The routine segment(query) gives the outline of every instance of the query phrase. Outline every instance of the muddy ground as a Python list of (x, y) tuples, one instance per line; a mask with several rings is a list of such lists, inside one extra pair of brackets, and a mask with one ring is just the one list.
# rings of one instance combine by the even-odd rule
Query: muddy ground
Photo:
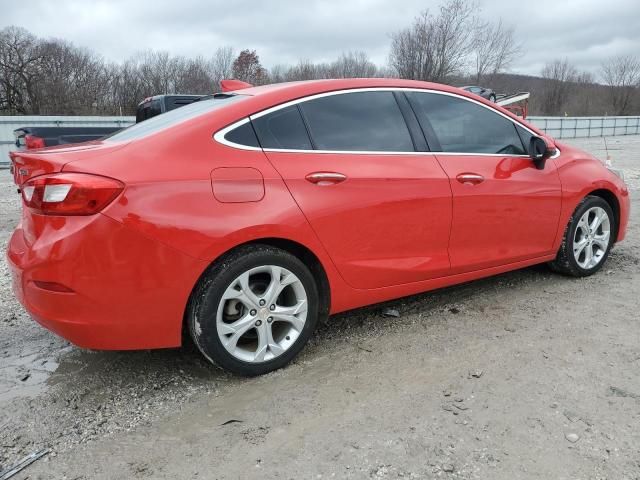
[[(199, 479), (301, 478), (640, 479), (640, 136), (608, 138), (609, 153), (615, 165), (626, 170), (634, 201), (628, 239), (614, 249), (604, 269), (596, 276), (579, 280), (563, 277), (539, 266), (332, 317), (292, 366), (257, 379), (240, 379), (218, 371), (189, 349), (119, 353), (90, 352), (76, 348), (33, 323), (12, 296), (6, 261), (0, 259), (0, 471), (32, 452), (48, 447), (52, 451), (13, 479), (176, 478)], [(0, 171), (0, 244), (4, 246), (19, 217), (19, 202), (6, 171)], [(572, 142), (605, 158), (602, 138)], [(399, 310), (400, 318), (386, 317), (382, 313), (387, 306)]]

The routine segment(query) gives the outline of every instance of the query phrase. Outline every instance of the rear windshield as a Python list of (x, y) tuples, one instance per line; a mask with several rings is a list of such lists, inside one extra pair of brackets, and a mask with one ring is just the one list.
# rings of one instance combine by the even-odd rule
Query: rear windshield
[(145, 137), (174, 126), (180, 123), (208, 113), (238, 101), (249, 97), (245, 95), (232, 95), (218, 94), (192, 103), (187, 105), (156, 116), (119, 131), (111, 136), (107, 137), (108, 140), (119, 141), (128, 141)]

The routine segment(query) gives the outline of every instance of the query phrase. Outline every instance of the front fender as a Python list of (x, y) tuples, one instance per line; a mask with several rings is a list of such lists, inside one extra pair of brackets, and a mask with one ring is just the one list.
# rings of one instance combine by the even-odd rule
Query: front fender
[(624, 240), (629, 214), (630, 201), (628, 188), (622, 180), (610, 171), (597, 159), (572, 151), (564, 158), (555, 160), (558, 168), (562, 189), (562, 203), (560, 219), (555, 245), (556, 249), (560, 247), (565, 228), (571, 216), (582, 199), (595, 192), (609, 197), (616, 200), (619, 224), (616, 241)]

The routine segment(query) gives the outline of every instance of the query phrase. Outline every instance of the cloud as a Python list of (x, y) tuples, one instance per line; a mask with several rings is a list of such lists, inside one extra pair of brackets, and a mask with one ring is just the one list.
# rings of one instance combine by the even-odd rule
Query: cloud
[[(322, 61), (335, 59), (342, 51), (363, 50), (379, 65), (386, 65), (391, 33), (411, 24), (413, 17), (426, 8), (435, 9), (440, 2), (419, 0), (351, 0), (329, 1), (272, 0), (268, 2), (249, 1), (184, 0), (180, 2), (161, 0), (101, 0), (89, 2), (85, 0), (31, 0), (27, 9), (18, 2), (4, 2), (0, 26), (19, 25), (39, 36), (63, 38), (95, 51), (109, 60), (119, 61), (139, 51), (153, 49), (189, 56), (209, 56), (217, 47), (229, 45), (237, 49), (255, 48), (266, 66), (295, 63), (299, 59)], [(577, 68), (595, 72), (606, 57), (622, 54), (635, 54), (640, 51), (640, 2), (636, 0), (608, 0), (605, 5), (601, 0), (540, 0), (533, 2), (506, 0), (484, 0), (478, 5), (486, 19), (501, 18), (516, 29), (516, 37), (523, 47), (522, 53), (512, 66), (512, 71), (537, 75), (547, 60), (567, 57)]]

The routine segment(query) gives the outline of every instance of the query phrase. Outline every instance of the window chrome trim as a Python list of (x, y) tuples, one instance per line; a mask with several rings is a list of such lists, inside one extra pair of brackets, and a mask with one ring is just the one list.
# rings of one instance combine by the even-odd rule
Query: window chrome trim
[(503, 157), (515, 157), (530, 158), (529, 155), (511, 154), (472, 153), (444, 152), (420, 151), (367, 151), (345, 150), (310, 150), (288, 149), (264, 148), (263, 151), (268, 152), (291, 153), (303, 153), (326, 154), (344, 154), (367, 155), (422, 155), (445, 156), (480, 156)]
[[(515, 120), (490, 106), (471, 98), (455, 93), (431, 89), (426, 89), (411, 87), (363, 87), (325, 92), (295, 99), (260, 111), (233, 123), (214, 134), (214, 139), (225, 146), (245, 150), (271, 152), (338, 154), (383, 155), (417, 155), (468, 156), (515, 157), (529, 158), (529, 155), (492, 154), (488, 153), (446, 152), (437, 152), (427, 151), (423, 152), (409, 151), (394, 152), (390, 151), (361, 151), (339, 150), (309, 150), (268, 148), (258, 148), (230, 142), (224, 138), (228, 132), (248, 122), (282, 109), (295, 105), (320, 98), (351, 93), (383, 91), (405, 91), (427, 93), (449, 96), (470, 102), (485, 108), (494, 113), (499, 115), (533, 135), (538, 136), (538, 134), (525, 125)], [(556, 146), (557, 153), (549, 158), (557, 158), (560, 154), (560, 149)]]

